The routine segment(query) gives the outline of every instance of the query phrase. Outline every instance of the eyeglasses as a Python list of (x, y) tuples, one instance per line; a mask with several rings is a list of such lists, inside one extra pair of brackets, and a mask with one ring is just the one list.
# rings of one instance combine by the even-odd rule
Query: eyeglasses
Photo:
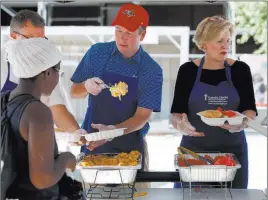
[(64, 73), (65, 72), (61, 70), (60, 67), (57, 66), (57, 67), (52, 68), (58, 72), (60, 77), (63, 77)]
[[(30, 37), (29, 37), (19, 32), (15, 31), (12, 31), (26, 38), (27, 39), (32, 38)], [(45, 36), (44, 38), (48, 40), (47, 36), (46, 38)]]

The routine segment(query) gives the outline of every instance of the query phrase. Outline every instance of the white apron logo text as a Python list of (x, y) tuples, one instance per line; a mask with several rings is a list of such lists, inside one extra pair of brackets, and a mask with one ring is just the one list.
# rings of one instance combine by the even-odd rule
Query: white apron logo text
[(213, 105), (227, 105), (228, 103), (228, 96), (210, 96), (206, 94), (204, 96), (205, 102), (206, 100), (208, 104)]

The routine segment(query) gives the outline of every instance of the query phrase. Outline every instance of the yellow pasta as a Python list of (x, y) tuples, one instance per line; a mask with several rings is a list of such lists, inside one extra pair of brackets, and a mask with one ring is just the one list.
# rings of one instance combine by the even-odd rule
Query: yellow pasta
[(140, 152), (138, 151), (131, 151), (129, 155), (132, 156), (137, 157), (137, 159), (140, 155)]
[(120, 82), (115, 84), (115, 85), (110, 88), (111, 95), (116, 98), (119, 98), (120, 102), (121, 100), (121, 96), (125, 96), (128, 92), (128, 86), (125, 82), (121, 82), (120, 80)]
[(129, 153), (120, 153), (117, 155), (111, 157), (111, 156), (100, 154), (102, 155), (89, 155), (84, 158), (83, 161), (81, 161), (80, 165), (85, 167), (88, 166), (137, 166), (138, 164), (138, 159), (140, 155), (140, 152), (136, 151), (133, 151)]
[(138, 193), (140, 192), (135, 192), (134, 195), (134, 197), (138, 198), (139, 197), (146, 196), (147, 194), (147, 192), (142, 192)]
[(85, 160), (81, 162), (80, 165), (85, 167), (88, 166), (94, 166), (94, 163), (90, 160)]

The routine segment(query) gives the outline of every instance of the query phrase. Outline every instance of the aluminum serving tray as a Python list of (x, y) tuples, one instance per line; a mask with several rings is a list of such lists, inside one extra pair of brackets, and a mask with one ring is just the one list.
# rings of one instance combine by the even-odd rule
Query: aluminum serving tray
[[(87, 167), (80, 166), (80, 162), (84, 159), (85, 155), (86, 154), (82, 153), (77, 157), (77, 167), (75, 168), (79, 169), (84, 182), (86, 183), (93, 184), (127, 184), (134, 183), (136, 178), (137, 170), (142, 168), (141, 163), (142, 157), (140, 156), (138, 160), (138, 165), (136, 166), (85, 166)], [(118, 154), (107, 153), (103, 155), (107, 155), (114, 156)]]
[[(227, 153), (197, 153), (202, 156), (207, 155), (211, 156), (213, 159), (217, 156), (224, 156), (228, 154), (232, 156), (237, 164), (235, 166), (213, 165), (198, 165), (182, 167), (178, 165), (178, 158), (181, 158), (180, 157), (177, 153), (175, 156), (175, 168), (179, 170), (181, 180), (185, 182), (226, 182), (233, 181), (234, 178), (237, 171), (237, 169), (241, 168), (241, 166), (235, 155)], [(186, 159), (190, 158), (193, 159), (193, 157), (192, 156), (188, 154), (184, 154), (185, 158)]]

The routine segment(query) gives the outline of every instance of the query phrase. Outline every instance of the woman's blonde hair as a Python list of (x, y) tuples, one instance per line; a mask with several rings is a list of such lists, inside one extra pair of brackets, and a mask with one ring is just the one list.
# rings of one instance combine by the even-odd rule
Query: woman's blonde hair
[(221, 33), (227, 30), (229, 30), (231, 35), (232, 36), (234, 32), (234, 28), (235, 28), (233, 24), (227, 20), (220, 16), (211, 16), (213, 17), (208, 17), (201, 21), (198, 25), (196, 29), (196, 33), (193, 39), (193, 41), (197, 46), (200, 50), (204, 50), (203, 47), (204, 43), (215, 40), (216, 38), (220, 36)]

